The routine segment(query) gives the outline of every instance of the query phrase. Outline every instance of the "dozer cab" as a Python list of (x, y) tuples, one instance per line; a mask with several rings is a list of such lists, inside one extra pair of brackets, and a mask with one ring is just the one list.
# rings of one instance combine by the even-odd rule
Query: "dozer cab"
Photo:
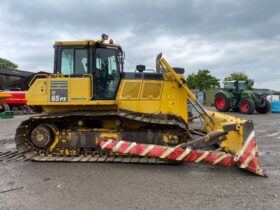
[[(158, 55), (156, 72), (147, 72), (141, 64), (135, 72), (123, 72), (124, 53), (121, 47), (108, 40), (106, 34), (98, 41), (84, 41), (68, 42), (60, 41), (55, 43), (54, 75), (37, 74), (30, 83), (30, 87), (27, 94), (28, 105), (42, 108), (48, 114), (36, 115), (21, 123), (16, 132), (16, 142), (18, 150), (28, 159), (39, 161), (60, 161), (105, 162), (160, 163), (179, 162), (196, 162), (229, 167), (234, 165), (264, 177), (265, 175), (259, 164), (258, 152), (252, 122), (219, 113), (205, 110), (198, 102), (188, 87), (181, 68), (172, 68), (164, 57), (160, 54)], [(201, 119), (202, 124), (190, 125), (188, 115), (188, 103), (192, 104), (198, 114), (194, 117)]]
[(270, 103), (266, 98), (267, 95), (264, 94), (262, 95), (251, 90), (249, 90), (245, 81), (235, 80), (237, 81), (227, 81), (224, 83), (224, 87), (223, 91), (218, 92), (215, 96), (215, 106), (218, 111), (222, 112), (226, 112), (231, 110), (238, 111), (244, 114), (250, 114), (254, 113), (255, 109), (258, 113), (264, 114), (268, 113), (271, 109), (271, 105)]

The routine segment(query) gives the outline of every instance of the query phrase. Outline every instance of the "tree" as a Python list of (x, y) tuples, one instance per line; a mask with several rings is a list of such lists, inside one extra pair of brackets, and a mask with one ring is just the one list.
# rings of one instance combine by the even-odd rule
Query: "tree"
[(238, 80), (245, 81), (249, 89), (252, 89), (254, 84), (254, 80), (250, 79), (249, 78), (245, 73), (239, 72), (235, 72), (231, 74), (229, 74), (231, 75), (227, 77), (224, 79), (224, 83), (225, 81), (229, 81)]
[(0, 58), (0, 68), (4, 68), (15, 69), (18, 67), (17, 64), (14, 63), (6, 59)]
[(205, 89), (220, 87), (220, 84), (219, 79), (211, 75), (209, 70), (205, 69), (199, 69), (197, 73), (196, 74), (194, 73), (190, 74), (187, 79), (187, 83), (189, 88), (192, 89), (207, 90)]

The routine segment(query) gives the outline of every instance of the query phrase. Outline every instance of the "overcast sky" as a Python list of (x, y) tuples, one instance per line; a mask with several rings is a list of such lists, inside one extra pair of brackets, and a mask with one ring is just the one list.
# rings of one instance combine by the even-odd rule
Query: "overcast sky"
[(133, 71), (136, 64), (146, 64), (147, 67), (154, 68), (156, 55), (161, 51), (172, 65), (186, 68), (186, 75), (195, 72), (199, 69), (206, 68), (210, 70), (212, 74), (221, 79), (236, 71), (247, 73), (249, 77), (255, 80), (255, 87), (269, 88), (280, 90), (280, 0), (183, 0), (179, 1), (169, 0), (81, 0), (74, 1), (52, 0), (33, 1), (17, 0), (12, 1), (0, 0), (0, 57), (8, 59), (18, 64), (19, 69), (33, 71), (47, 71), (52, 72), (53, 66), (53, 43), (57, 40), (73, 40), (98, 39), (102, 33), (106, 33), (122, 46), (126, 52), (125, 71)]

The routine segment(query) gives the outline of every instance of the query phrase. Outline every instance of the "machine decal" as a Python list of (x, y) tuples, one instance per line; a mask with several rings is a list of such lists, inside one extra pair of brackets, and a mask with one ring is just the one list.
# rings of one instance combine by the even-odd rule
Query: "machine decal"
[(67, 102), (68, 100), (68, 81), (63, 81), (59, 80), (61, 81), (51, 81), (50, 84), (50, 101), (53, 102)]

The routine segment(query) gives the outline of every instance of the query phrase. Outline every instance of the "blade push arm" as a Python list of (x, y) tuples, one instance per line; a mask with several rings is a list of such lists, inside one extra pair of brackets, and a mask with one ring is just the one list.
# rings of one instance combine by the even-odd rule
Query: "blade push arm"
[(158, 63), (167, 70), (172, 78), (173, 78), (175, 82), (177, 82), (179, 86), (183, 88), (187, 95), (189, 100), (191, 103), (202, 117), (205, 119), (205, 115), (215, 126), (215, 122), (213, 119), (207, 112), (199, 102), (195, 96), (188, 87), (185, 79), (179, 76), (178, 75), (170, 65), (165, 58), (163, 58), (161, 54), (159, 56)]

